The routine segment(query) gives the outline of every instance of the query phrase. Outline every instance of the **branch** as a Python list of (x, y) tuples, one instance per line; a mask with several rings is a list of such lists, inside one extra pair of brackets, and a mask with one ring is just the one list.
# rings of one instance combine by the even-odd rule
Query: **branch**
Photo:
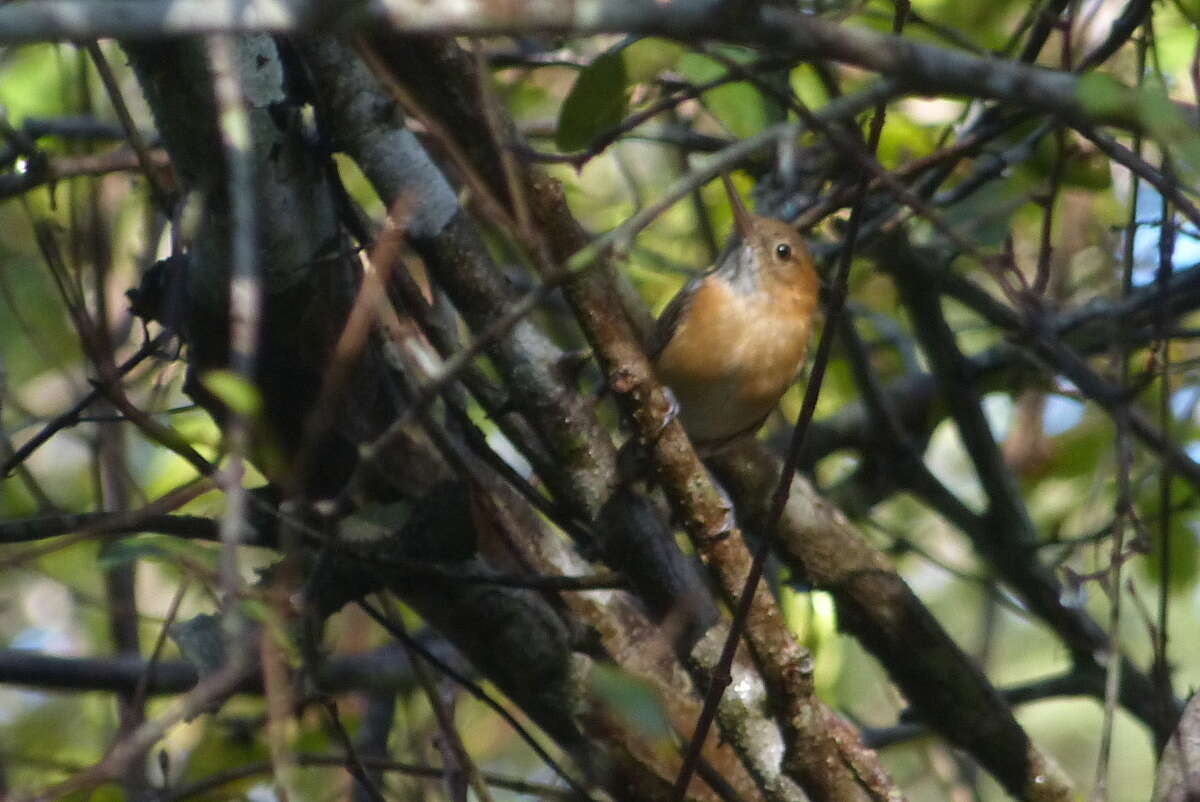
[[(183, 660), (164, 660), (151, 665), (149, 660), (133, 657), (89, 658), (60, 657), (23, 650), (0, 650), (0, 683), (47, 690), (82, 691), (134, 692), (145, 676), (147, 694), (162, 695), (183, 693), (195, 686), (198, 676), (195, 666)], [(317, 689), (329, 693), (352, 691), (400, 691), (413, 689), (415, 682), (403, 652), (397, 648), (389, 647), (364, 655), (334, 657), (325, 662), (316, 675)], [(451, 661), (463, 671), (469, 671), (462, 659), (441, 640), (433, 642), (442, 659)], [(235, 693), (261, 693), (263, 688), (261, 675), (254, 673), (237, 686)]]
[[(969, 752), (1011, 792), (1024, 798), (1055, 799), (1054, 793), (1069, 786), (1052, 769), (1052, 763), (1033, 746), (996, 690), (937, 622), (883, 556), (870, 545), (841, 512), (818, 495), (809, 482), (797, 475), (778, 532), (778, 552), (797, 576), (834, 595), (840, 623), (873, 653), (917, 710), (919, 716), (955, 744)], [(749, 525), (757, 527), (766, 518), (781, 463), (756, 442), (745, 442), (716, 458), (713, 466), (736, 500)]]
[[(270, 761), (262, 761), (224, 770), (197, 781), (170, 788), (156, 797), (157, 802), (178, 802), (197, 797), (202, 797), (223, 786), (249, 777), (272, 774), (275, 767)], [(564, 802), (576, 802), (580, 799), (576, 791), (499, 775), (483, 771), (482, 776), (485, 782), (498, 788), (521, 794)], [(417, 765), (393, 761), (380, 757), (364, 756), (360, 758), (362, 766), (374, 772), (396, 772), (418, 777), (438, 779), (444, 776), (446, 769), (441, 767)], [(343, 767), (347, 766), (348, 756), (325, 755), (295, 754), (296, 764), (307, 767)]]
[[(114, 172), (139, 170), (144, 167), (134, 150), (121, 148), (107, 153), (75, 156), (60, 156), (30, 162), (28, 170), (21, 172), (0, 174), (0, 198), (15, 197), (39, 186), (78, 176), (98, 176)], [(171, 165), (164, 150), (155, 148), (147, 151), (145, 166), (153, 170), (166, 171)]]
[(142, 757), (176, 725), (218, 706), (236, 692), (252, 670), (247, 659), (234, 659), (224, 667), (201, 680), (186, 694), (176, 699), (157, 717), (143, 723), (115, 744), (100, 762), (62, 782), (32, 795), (32, 799), (46, 802), (79, 792), (89, 791), (109, 781), (119, 778), (133, 761)]
[(1077, 75), (960, 51), (832, 22), (818, 17), (767, 7), (755, 18), (738, 18), (724, 11), (728, 4), (714, 0), (665, 3), (654, 0), (629, 0), (619, 3), (588, 0), (572, 3), (546, 3), (535, 0), (446, 2), (414, 0), (375, 0), (340, 16), (330, 14), (321, 2), (298, 2), (291, 5), (252, 0), (231, 8), (201, 0), (87, 2), (83, 0), (28, 0), (0, 6), (0, 41), (11, 43), (58, 39), (82, 40), (109, 37), (144, 39), (221, 32), (301, 33), (318, 31), (383, 30), (414, 34), (477, 35), (546, 32), (577, 34), (624, 32), (672, 36), (683, 39), (715, 38), (750, 46), (781, 48), (798, 59), (838, 61), (898, 78), (914, 93), (959, 95), (1000, 100), (1060, 117), (1074, 124), (1110, 124), (1136, 131), (1142, 128), (1133, 104), (1116, 104), (1100, 113), (1088, 109), (1080, 96)]
[[(1064, 602), (1062, 588), (1052, 573), (1037, 562), (1034, 546), (1040, 539), (1013, 479), (1004, 463), (982, 410), (980, 394), (970, 375), (970, 368), (943, 313), (934, 270), (899, 233), (891, 239), (887, 259), (881, 263), (893, 277), (913, 321), (914, 328), (938, 380), (939, 387), (989, 499), (988, 508), (976, 523), (963, 526), (963, 531), (996, 572), (1055, 633), (1070, 650), (1078, 671), (1103, 672), (1109, 640), (1097, 624), (1083, 611)], [(1123, 672), (1121, 703), (1158, 733), (1167, 723), (1158, 719), (1150, 683), (1144, 674), (1127, 662)], [(1049, 343), (1061, 350), (1070, 350), (1037, 328), (1032, 333), (1039, 346)], [(1064, 374), (1087, 392), (1079, 380), (1086, 377), (1059, 364)], [(1071, 353), (1087, 375), (1094, 376), (1084, 363)], [(1115, 392), (1108, 404), (1118, 404)]]
[[(1179, 317), (1200, 308), (1200, 267), (1175, 272), (1166, 294), (1153, 286), (1136, 291), (1123, 301), (1092, 301), (1079, 308), (1056, 313), (1045, 311), (1044, 325), (1067, 346), (1084, 357), (1108, 351), (1115, 335), (1124, 344), (1148, 343), (1156, 337), (1152, 325), (1154, 317), (1160, 314), (1160, 303), (1166, 302), (1169, 317)], [(839, 412), (814, 424), (800, 463), (807, 469), (826, 456), (844, 447), (865, 452), (887, 442), (887, 432), (880, 430), (862, 400), (846, 404)], [(896, 410), (905, 430), (920, 438), (927, 435), (946, 414), (945, 404), (932, 374), (914, 372), (890, 382), (883, 391), (887, 404)], [(1019, 368), (1028, 362), (1024, 350), (1005, 342), (970, 358), (969, 376), (982, 392), (1018, 389)], [(963, 276), (942, 275), (942, 290), (1002, 329), (1017, 331), (1022, 325), (1013, 312)], [(1159, 430), (1147, 421), (1135, 430), (1147, 447), (1159, 453), (1165, 444), (1156, 434)], [(1187, 457), (1175, 447), (1169, 458), (1180, 465)]]

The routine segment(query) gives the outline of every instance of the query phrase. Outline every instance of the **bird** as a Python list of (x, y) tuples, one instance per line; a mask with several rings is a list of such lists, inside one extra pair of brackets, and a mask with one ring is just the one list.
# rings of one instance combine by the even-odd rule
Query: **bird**
[(797, 231), (784, 221), (749, 213), (727, 174), (721, 174), (733, 211), (735, 229), (729, 244), (712, 268), (691, 280), (671, 300), (658, 319), (647, 350), (658, 378), (670, 391), (679, 420), (697, 449), (710, 454), (758, 429), (796, 377), (803, 363), (818, 311), (820, 281), (811, 252)]

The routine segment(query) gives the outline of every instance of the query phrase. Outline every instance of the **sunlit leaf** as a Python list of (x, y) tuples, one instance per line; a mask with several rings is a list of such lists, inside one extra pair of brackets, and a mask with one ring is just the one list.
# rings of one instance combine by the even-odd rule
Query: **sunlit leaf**
[[(739, 137), (750, 136), (762, 130), (767, 120), (767, 111), (758, 88), (747, 82), (731, 82), (712, 89), (702, 95), (702, 102), (730, 132)], [(729, 68), (719, 62), (695, 53), (688, 53), (680, 59), (680, 70), (695, 83), (707, 83), (727, 73)], [(735, 49), (728, 49), (725, 54), (732, 59), (745, 60), (744, 53)]]
[(1200, 25), (1200, 0), (1174, 0), (1174, 4), (1181, 14), (1193, 25)]
[(230, 371), (224, 370), (208, 371), (201, 380), (206, 389), (237, 413), (249, 417), (256, 417), (262, 408), (262, 398), (256, 387), (244, 378)]
[(71, 68), (49, 47), (30, 46), (14, 48), (6, 55), (0, 73), (0, 101), (11, 121), (19, 123), (27, 116), (54, 116), (66, 113), (72, 103), (77, 102), (78, 96), (74, 88), (75, 84), (65, 76), (63, 67)]
[[(186, 767), (182, 780), (187, 781), (202, 780), (231, 767), (266, 760), (269, 755), (264, 739), (255, 737), (253, 731), (243, 731), (236, 728), (210, 721), (204, 728), (203, 735), (193, 749), (187, 754)], [(253, 775), (247, 778), (224, 784), (207, 795), (192, 798), (204, 800), (223, 800), (243, 798), (245, 793), (265, 779), (262, 775)]]
[(633, 43), (622, 50), (629, 83), (647, 82), (655, 78), (661, 73), (674, 67), (684, 52), (683, 46), (671, 41), (647, 36)]

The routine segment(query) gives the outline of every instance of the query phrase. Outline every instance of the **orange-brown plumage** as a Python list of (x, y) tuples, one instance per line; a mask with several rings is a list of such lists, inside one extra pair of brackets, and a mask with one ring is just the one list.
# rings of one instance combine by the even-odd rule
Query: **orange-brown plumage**
[(659, 319), (651, 353), (659, 379), (671, 389), (679, 406), (680, 420), (695, 443), (712, 446), (757, 428), (777, 403), (801, 367), (816, 314), (819, 282), (810, 253), (796, 231), (781, 221), (748, 214), (726, 178), (740, 238), (713, 270), (692, 281), (673, 299)]

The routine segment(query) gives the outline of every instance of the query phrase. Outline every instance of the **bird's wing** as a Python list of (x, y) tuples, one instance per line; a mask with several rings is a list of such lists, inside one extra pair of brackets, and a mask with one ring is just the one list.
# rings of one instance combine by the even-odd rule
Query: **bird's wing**
[(670, 341), (683, 317), (696, 296), (697, 292), (712, 271), (694, 277), (677, 293), (658, 317), (655, 329), (651, 336), (647, 351), (651, 361), (655, 361)]

